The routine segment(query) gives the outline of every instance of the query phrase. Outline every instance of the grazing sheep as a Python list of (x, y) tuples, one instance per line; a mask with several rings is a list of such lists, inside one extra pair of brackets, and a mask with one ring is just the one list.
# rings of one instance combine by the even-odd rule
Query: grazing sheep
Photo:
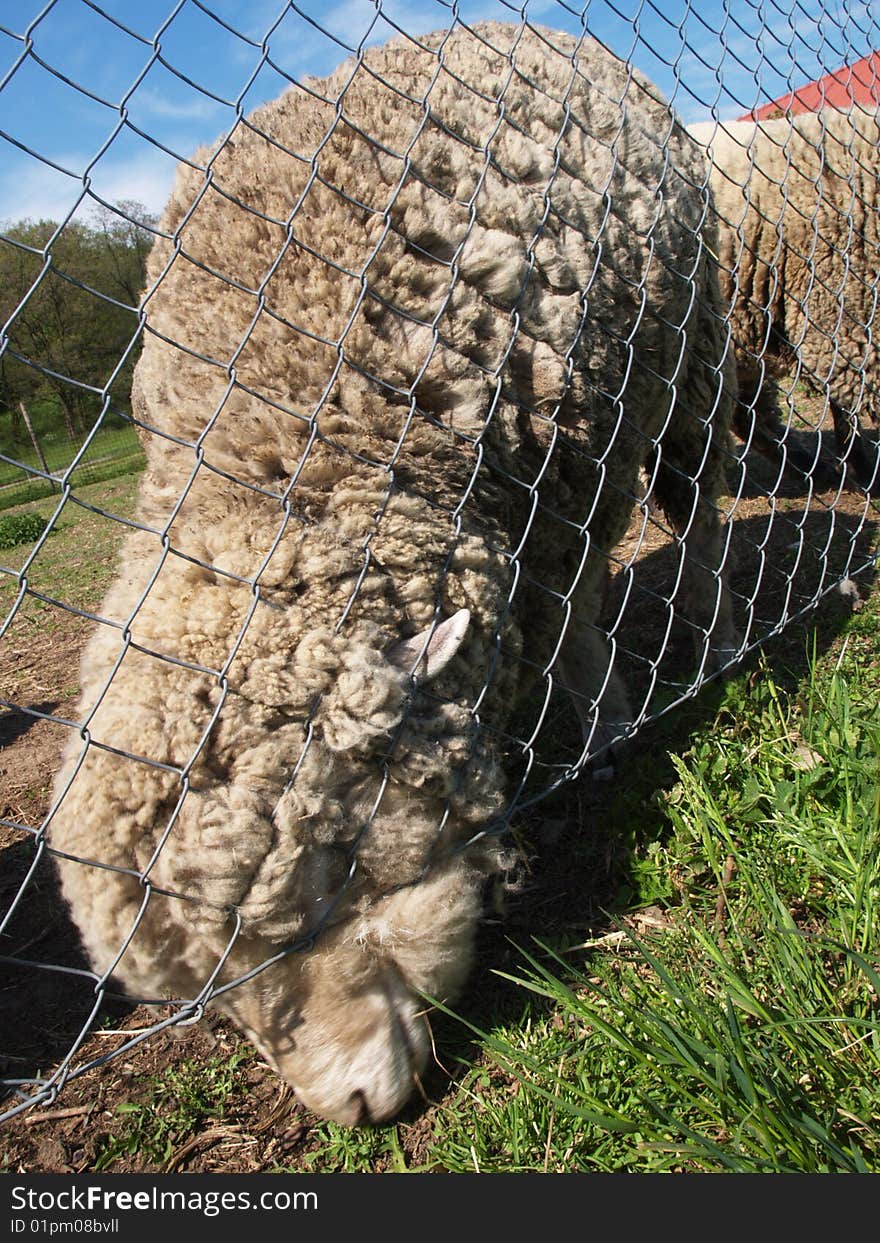
[(715, 274), (706, 257), (705, 161), (644, 80), (593, 42), (535, 29), (491, 24), (388, 45), (257, 110), (213, 157), (205, 150), (180, 170), (148, 267), (147, 332), (132, 395), (149, 453), (137, 519), (83, 666), (82, 733), (72, 737), (55, 791), (61, 801), (50, 827), (66, 893), (97, 973), (113, 973), (133, 995), (211, 999), (238, 1023), (311, 1108), (346, 1122), (389, 1117), (405, 1103), (429, 1048), (422, 995), (453, 997), (467, 971), (485, 877), (505, 864), (491, 826), (504, 824), (553, 685), (566, 684), (578, 705), (588, 752), (627, 727), (627, 698), (596, 625), (611, 550), (627, 529), (643, 466), (688, 555), (676, 610), (693, 628), (703, 670), (731, 659), (736, 643), (719, 571), (723, 541), (717, 509), (731, 401)]
[(875, 440), (861, 431), (860, 422), (877, 426), (880, 385), (873, 335), (880, 276), (880, 216), (876, 207), (880, 149), (880, 127), (876, 118), (856, 108), (846, 113), (833, 110), (755, 122), (703, 123), (691, 127), (691, 134), (708, 149), (712, 162), (711, 186), (719, 217), (722, 292), (732, 309), (731, 326), (736, 351), (741, 404), (733, 419), (736, 432), (781, 461), (783, 451), (797, 468), (810, 473), (817, 459), (785, 440), (778, 402), (778, 379), (795, 357), (798, 376), (827, 398), (832, 413), (838, 455), (861, 486), (869, 487), (878, 466)]

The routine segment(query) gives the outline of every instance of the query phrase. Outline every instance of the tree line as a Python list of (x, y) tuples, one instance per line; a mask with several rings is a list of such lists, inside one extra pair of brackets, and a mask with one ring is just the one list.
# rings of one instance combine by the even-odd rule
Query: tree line
[[(65, 434), (73, 440), (83, 437), (104, 405), (100, 395), (132, 340), (138, 325), (137, 308), (144, 287), (146, 262), (156, 221), (140, 203), (125, 200), (117, 205), (119, 212), (101, 208), (89, 222), (71, 220), (52, 241), (59, 225), (53, 220), (22, 220), (0, 230), (0, 326), (9, 322), (6, 347), (0, 354), (0, 445), (25, 444), (29, 435), (21, 410), (22, 404), (42, 433)], [(132, 371), (142, 344), (138, 338), (110, 389), (112, 409), (128, 412)]]

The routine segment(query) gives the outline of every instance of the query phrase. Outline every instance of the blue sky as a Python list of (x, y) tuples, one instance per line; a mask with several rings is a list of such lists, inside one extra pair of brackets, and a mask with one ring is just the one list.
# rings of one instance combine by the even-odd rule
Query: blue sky
[[(489, 17), (515, 21), (522, 10), (534, 22), (571, 31), (586, 29), (653, 79), (687, 121), (733, 117), (880, 46), (880, 5), (859, 0), (569, 0), (458, 0), (303, 0), (297, 5), (277, 0), (0, 0), (0, 220), (66, 216), (77, 201), (87, 171), (96, 192), (107, 200), (136, 199), (158, 212), (168, 192), (177, 158), (230, 130), (239, 102), (246, 111), (282, 92), (289, 78), (328, 73), (364, 41), (378, 43), (396, 34), (393, 23), (414, 34), (449, 26), (454, 8), (467, 22)], [(124, 104), (128, 123), (119, 128)], [(264, 39), (273, 65), (263, 57)]]

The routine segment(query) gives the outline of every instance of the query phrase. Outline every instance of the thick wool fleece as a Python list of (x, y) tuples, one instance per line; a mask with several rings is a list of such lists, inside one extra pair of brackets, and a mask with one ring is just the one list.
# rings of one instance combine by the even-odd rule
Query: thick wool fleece
[[(850, 113), (832, 110), (756, 122), (702, 123), (691, 127), (691, 134), (708, 149), (712, 162), (711, 185), (719, 220), (721, 282), (737, 354), (741, 403), (746, 407), (755, 402), (760, 417), (772, 427), (777, 417), (775, 392), (780, 370), (795, 356), (799, 364), (798, 376), (831, 400), (841, 451), (849, 437), (841, 430), (865, 419), (876, 426), (880, 383), (874, 346), (877, 288), (880, 277), (880, 216), (876, 209), (880, 123), (856, 107)], [(863, 458), (861, 474), (875, 455), (861, 443), (851, 454)]]
[[(465, 978), (483, 877), (500, 859), (480, 831), (503, 811), (529, 760), (529, 748), (511, 742), (511, 723), (529, 687), (549, 668), (575, 692), (589, 734), (601, 702), (619, 722), (627, 709), (595, 630), (609, 552), (625, 531), (643, 464), (650, 463), (659, 500), (698, 545), (694, 621), (708, 629), (719, 609), (717, 494), (730, 404), (723, 328), (705, 234), (705, 161), (646, 82), (595, 43), (545, 31), (489, 24), (368, 51), (361, 65), (295, 88), (242, 122), (219, 151), (204, 150), (180, 170), (148, 267), (147, 333), (132, 396), (149, 455), (137, 520), (102, 615), (106, 618), (83, 661), (81, 714), (89, 734), (72, 740), (55, 790), (64, 796), (50, 829), (53, 847), (86, 862), (61, 861), (63, 884), (97, 972), (113, 970), (133, 993), (196, 996), (221, 963), (222, 985), (320, 932), (310, 953), (291, 953), (217, 998), (313, 1106), (343, 1120), (386, 1116), (402, 1104), (428, 1048), (416, 990), (449, 997)], [(442, 619), (443, 656), (415, 651)]]

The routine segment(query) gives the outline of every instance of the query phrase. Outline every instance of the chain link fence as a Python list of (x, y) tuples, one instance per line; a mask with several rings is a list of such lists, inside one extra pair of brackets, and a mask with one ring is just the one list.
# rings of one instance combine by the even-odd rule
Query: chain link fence
[[(159, 0), (137, 7), (80, 2), (22, 5), (2, 34), (0, 117), (10, 183), (1, 211), (0, 514), (4, 785), (2, 816), (3, 1119), (56, 1099), (67, 1082), (218, 1006), (316, 1110), (345, 1121), (386, 1118), (402, 1106), (428, 1053), (422, 996), (453, 997), (466, 975), (486, 878), (510, 868), (510, 822), (564, 784), (612, 772), (623, 745), (835, 591), (854, 594), (875, 568), (877, 442), (874, 331), (880, 272), (877, 27), (872, 4), (587, 3), (257, 4)], [(148, 1016), (133, 1030), (109, 1016), (123, 992)]]

